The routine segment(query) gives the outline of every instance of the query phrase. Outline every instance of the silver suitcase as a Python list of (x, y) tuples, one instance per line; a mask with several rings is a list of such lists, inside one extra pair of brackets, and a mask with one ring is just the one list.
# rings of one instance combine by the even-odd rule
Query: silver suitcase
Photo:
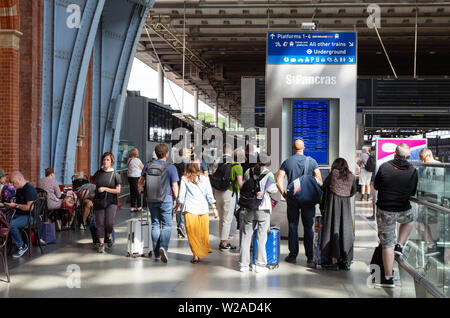
[[(151, 223), (150, 223), (147, 209), (143, 209), (142, 211), (140, 220), (128, 220), (128, 232), (127, 253), (127, 257), (147, 256), (151, 257), (152, 253), (151, 236)], [(146, 213), (148, 219), (144, 220), (143, 218), (143, 213)]]

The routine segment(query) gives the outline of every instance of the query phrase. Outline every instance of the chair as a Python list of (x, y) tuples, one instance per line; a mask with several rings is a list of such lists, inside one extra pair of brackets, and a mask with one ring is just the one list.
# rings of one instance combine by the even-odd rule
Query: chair
[[(8, 238), (4, 238), (6, 239), (0, 239), (0, 252), (3, 265), (5, 274), (6, 274), (8, 284), (9, 282), (10, 284), (10, 277), (8, 268), (7, 257), (7, 248)], [(13, 219), (15, 214), (15, 210), (14, 209), (11, 216), (11, 220)], [(10, 228), (10, 224), (9, 222), (9, 226)], [(9, 229), (8, 232), (9, 234)]]
[[(84, 209), (84, 200), (88, 197), (88, 193), (89, 194), (87, 190), (83, 190), (83, 191), (78, 193), (77, 195), (76, 208), (76, 219), (80, 228), (83, 223), (82, 220)], [(91, 213), (92, 215), (92, 206), (91, 208), (91, 212), (88, 217), (87, 222), (88, 225), (89, 223), (88, 218), (89, 220)], [(85, 231), (86, 229), (86, 228), (83, 224)]]
[[(39, 221), (42, 215), (43, 211), (43, 206), (45, 206), (45, 201), (41, 198), (36, 199), (38, 200), (33, 201), (30, 208), (27, 225), (26, 227), (20, 229), (26, 236), (29, 249), (28, 250), (29, 257), (33, 256), (32, 255), (32, 239), (31, 232), (33, 231), (35, 235), (35, 241), (39, 247), (42, 255), (43, 253), (43, 249), (40, 240), (39, 225)], [(31, 217), (34, 216), (32, 223), (31, 221)]]

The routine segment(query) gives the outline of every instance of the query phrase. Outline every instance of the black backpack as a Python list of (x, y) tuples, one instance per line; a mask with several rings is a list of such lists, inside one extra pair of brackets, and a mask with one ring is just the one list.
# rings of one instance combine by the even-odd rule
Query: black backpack
[[(210, 179), (210, 182), (213, 188), (220, 191), (227, 191), (232, 183), (231, 178), (231, 171), (234, 166), (238, 165), (238, 163), (220, 163), (217, 169)], [(233, 194), (234, 196), (234, 192), (233, 190)]]
[(365, 165), (364, 166), (365, 170), (369, 172), (375, 172), (376, 168), (376, 161), (369, 153), (368, 158), (368, 159)]
[(257, 192), (261, 192), (260, 186), (260, 182), (268, 173), (262, 174), (257, 178), (254, 177), (253, 169), (249, 170), (250, 178), (245, 182), (240, 190), (239, 201), (239, 206), (251, 210), (256, 210), (261, 203), (262, 199), (257, 199)]

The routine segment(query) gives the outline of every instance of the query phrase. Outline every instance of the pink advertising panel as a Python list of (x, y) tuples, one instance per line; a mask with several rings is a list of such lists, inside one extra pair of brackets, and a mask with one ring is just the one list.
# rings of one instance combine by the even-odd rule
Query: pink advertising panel
[(376, 144), (376, 153), (377, 167), (386, 162), (390, 160), (394, 159), (395, 149), (399, 143), (404, 143), (408, 144), (411, 148), (411, 156), (409, 161), (420, 161), (419, 153), (423, 149), (427, 147), (427, 139), (414, 139), (392, 138), (378, 138)]

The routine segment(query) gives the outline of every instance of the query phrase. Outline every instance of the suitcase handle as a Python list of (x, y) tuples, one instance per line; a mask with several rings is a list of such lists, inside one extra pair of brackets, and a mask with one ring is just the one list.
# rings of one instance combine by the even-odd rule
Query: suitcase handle
[[(145, 209), (143, 204), (144, 202), (144, 192), (142, 192), (140, 196), (141, 196), (141, 205), (142, 209), (141, 211), (140, 220), (143, 221), (143, 214), (145, 210), (149, 210), (148, 209), (148, 206), (146, 206)], [(148, 211), (147, 216), (147, 222), (149, 222), (149, 216), (150, 212)], [(142, 226), (142, 221), (141, 224)]]

